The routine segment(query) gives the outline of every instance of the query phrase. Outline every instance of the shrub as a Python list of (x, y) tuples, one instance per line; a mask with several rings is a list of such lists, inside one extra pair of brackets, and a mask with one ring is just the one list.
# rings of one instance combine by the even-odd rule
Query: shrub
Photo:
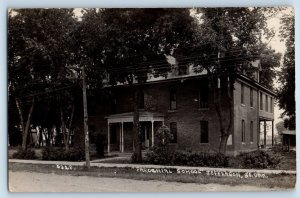
[(167, 165), (172, 163), (173, 154), (174, 153), (167, 148), (169, 147), (154, 147), (150, 152), (146, 153), (145, 162), (148, 163), (160, 165)]
[(83, 161), (85, 158), (85, 154), (84, 150), (79, 147), (70, 148), (69, 151), (67, 151), (63, 148), (62, 148), (47, 147), (43, 149), (42, 154), (42, 159), (45, 160), (62, 161), (62, 160), (67, 161)]
[(241, 154), (242, 160), (243, 168), (275, 168), (280, 162), (280, 156), (270, 152), (269, 153), (265, 151), (253, 151), (255, 152), (245, 153)]
[(159, 148), (155, 148), (150, 152), (146, 153), (145, 163), (146, 162), (147, 163), (165, 165), (169, 165), (190, 166), (200, 166), (221, 167), (228, 167), (229, 163), (229, 158), (226, 156), (222, 154), (216, 153), (218, 154), (197, 153), (181, 152), (172, 152), (169, 150), (163, 150)]
[(16, 153), (14, 153), (12, 157), (18, 159), (36, 159), (37, 157), (34, 150), (30, 149), (23, 150), (21, 147)]
[(228, 167), (229, 162), (229, 158), (226, 156), (222, 154), (217, 153), (217, 154), (197, 153), (186, 153), (176, 152), (173, 158), (173, 164), (176, 165), (196, 166), (201, 166), (220, 167)]

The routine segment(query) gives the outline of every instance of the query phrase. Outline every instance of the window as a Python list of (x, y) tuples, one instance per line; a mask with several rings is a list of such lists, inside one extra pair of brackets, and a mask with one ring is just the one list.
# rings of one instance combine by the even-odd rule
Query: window
[(242, 143), (245, 143), (245, 122), (246, 121), (242, 120)]
[(253, 107), (253, 89), (251, 86), (250, 91), (250, 107)]
[(200, 121), (200, 143), (208, 143), (208, 121)]
[(250, 142), (253, 142), (254, 134), (253, 128), (254, 130), (253, 125), (253, 121), (251, 121), (250, 124)]
[(244, 86), (245, 85), (241, 84), (241, 104), (244, 104)]
[(177, 96), (176, 98), (177, 94), (176, 96), (176, 90), (175, 89), (171, 89), (170, 92), (170, 110), (176, 110), (177, 106)]
[(170, 142), (173, 143), (177, 143), (177, 123), (175, 122), (171, 122), (170, 125), (170, 132), (172, 135), (173, 136)]
[(199, 94), (199, 101), (198, 99), (199, 103), (199, 108), (202, 109), (208, 108), (209, 92), (208, 82), (205, 81), (205, 82), (200, 85)]
[(273, 113), (273, 99), (274, 98), (270, 97), (270, 112)]
[(263, 110), (263, 95), (261, 91), (260, 94), (260, 110)]
[(269, 106), (268, 99), (268, 95), (266, 95), (265, 98), (265, 109), (267, 113), (268, 111), (268, 104)]

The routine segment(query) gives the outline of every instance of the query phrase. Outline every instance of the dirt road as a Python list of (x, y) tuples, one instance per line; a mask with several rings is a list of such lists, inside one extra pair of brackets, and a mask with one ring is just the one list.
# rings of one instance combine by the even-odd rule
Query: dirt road
[(97, 177), (77, 176), (62, 175), (38, 173), (34, 172), (17, 172), (9, 171), (9, 188), (11, 192), (167, 192), (208, 191), (270, 191), (281, 190), (279, 189), (272, 189), (241, 185), (242, 186), (235, 186), (215, 184), (205, 184), (185, 183), (173, 182), (155, 181), (153, 180), (149, 181), (133, 180), (129, 179)]

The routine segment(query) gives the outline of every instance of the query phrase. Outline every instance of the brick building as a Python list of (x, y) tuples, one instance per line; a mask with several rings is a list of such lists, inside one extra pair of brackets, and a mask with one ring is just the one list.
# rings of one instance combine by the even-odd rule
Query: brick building
[[(163, 124), (169, 127), (174, 137), (170, 145), (175, 149), (203, 152), (211, 152), (218, 151), (220, 139), (220, 129), (217, 114), (212, 104), (211, 99), (212, 91), (210, 88), (210, 83), (206, 75), (196, 75), (194, 76), (181, 76), (171, 79), (163, 79), (155, 81), (151, 81), (143, 84), (143, 95), (140, 102), (140, 122), (142, 137), (142, 143), (143, 149), (148, 149), (155, 144), (155, 132)], [(274, 106), (274, 100), (275, 94), (261, 85), (257, 82), (243, 75), (239, 75), (234, 83), (233, 100), (233, 110), (234, 114), (233, 118), (232, 133), (228, 138), (227, 147), (227, 154), (235, 155), (240, 152), (253, 150), (266, 145), (266, 122), (272, 122), (272, 132), (273, 134)], [(109, 97), (99, 97), (89, 98), (89, 130), (91, 134), (100, 134), (106, 139), (107, 151), (129, 152), (133, 151), (134, 146), (133, 137), (133, 98), (135, 87), (123, 85), (114, 87), (106, 88), (109, 92)], [(225, 122), (229, 115), (229, 109), (222, 112)]]

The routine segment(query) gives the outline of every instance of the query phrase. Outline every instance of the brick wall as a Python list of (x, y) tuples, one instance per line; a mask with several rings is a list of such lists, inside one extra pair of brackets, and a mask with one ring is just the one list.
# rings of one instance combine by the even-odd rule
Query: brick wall
[[(171, 145), (178, 150), (191, 150), (201, 152), (211, 152), (218, 151), (220, 136), (220, 129), (217, 115), (211, 99), (212, 91), (210, 89), (210, 102), (207, 109), (199, 109), (198, 98), (198, 92), (200, 84), (204, 82), (199, 79), (197, 80), (189, 80), (164, 83), (159, 83), (144, 85), (144, 91), (145, 111), (159, 112), (165, 114), (165, 123), (168, 127), (171, 122), (177, 122), (177, 143)], [(227, 146), (227, 150), (228, 154), (236, 154), (240, 151), (245, 151), (257, 149), (258, 133), (258, 123), (259, 93), (253, 86), (253, 107), (250, 107), (250, 85), (244, 82), (244, 104), (241, 104), (241, 86), (242, 80), (235, 81), (233, 96), (234, 96), (234, 121), (231, 139), (228, 141), (233, 143)], [(95, 126), (96, 132), (102, 134), (107, 138), (107, 119), (104, 118), (111, 114), (116, 113), (133, 112), (133, 101), (134, 87), (118, 87), (112, 89), (110, 96), (104, 97), (100, 93), (96, 98), (96, 115), (89, 118), (89, 124)], [(133, 136), (132, 131), (132, 123), (124, 123), (124, 147), (125, 151), (132, 151), (132, 140)], [(208, 125), (209, 143), (200, 143), (200, 121), (208, 121)], [(176, 89), (177, 103), (177, 110), (170, 110), (170, 89)], [(225, 103), (222, 103), (222, 109), (223, 121), (226, 127), (229, 120), (229, 113), (228, 108)], [(245, 144), (241, 140), (241, 120), (245, 119)], [(250, 141), (250, 121), (253, 121), (253, 142)], [(113, 98), (116, 100), (116, 112), (112, 111)], [(111, 147), (117, 150), (119, 145)], [(273, 114), (269, 113), (268, 117), (273, 117)], [(156, 122), (156, 130), (158, 124)]]

